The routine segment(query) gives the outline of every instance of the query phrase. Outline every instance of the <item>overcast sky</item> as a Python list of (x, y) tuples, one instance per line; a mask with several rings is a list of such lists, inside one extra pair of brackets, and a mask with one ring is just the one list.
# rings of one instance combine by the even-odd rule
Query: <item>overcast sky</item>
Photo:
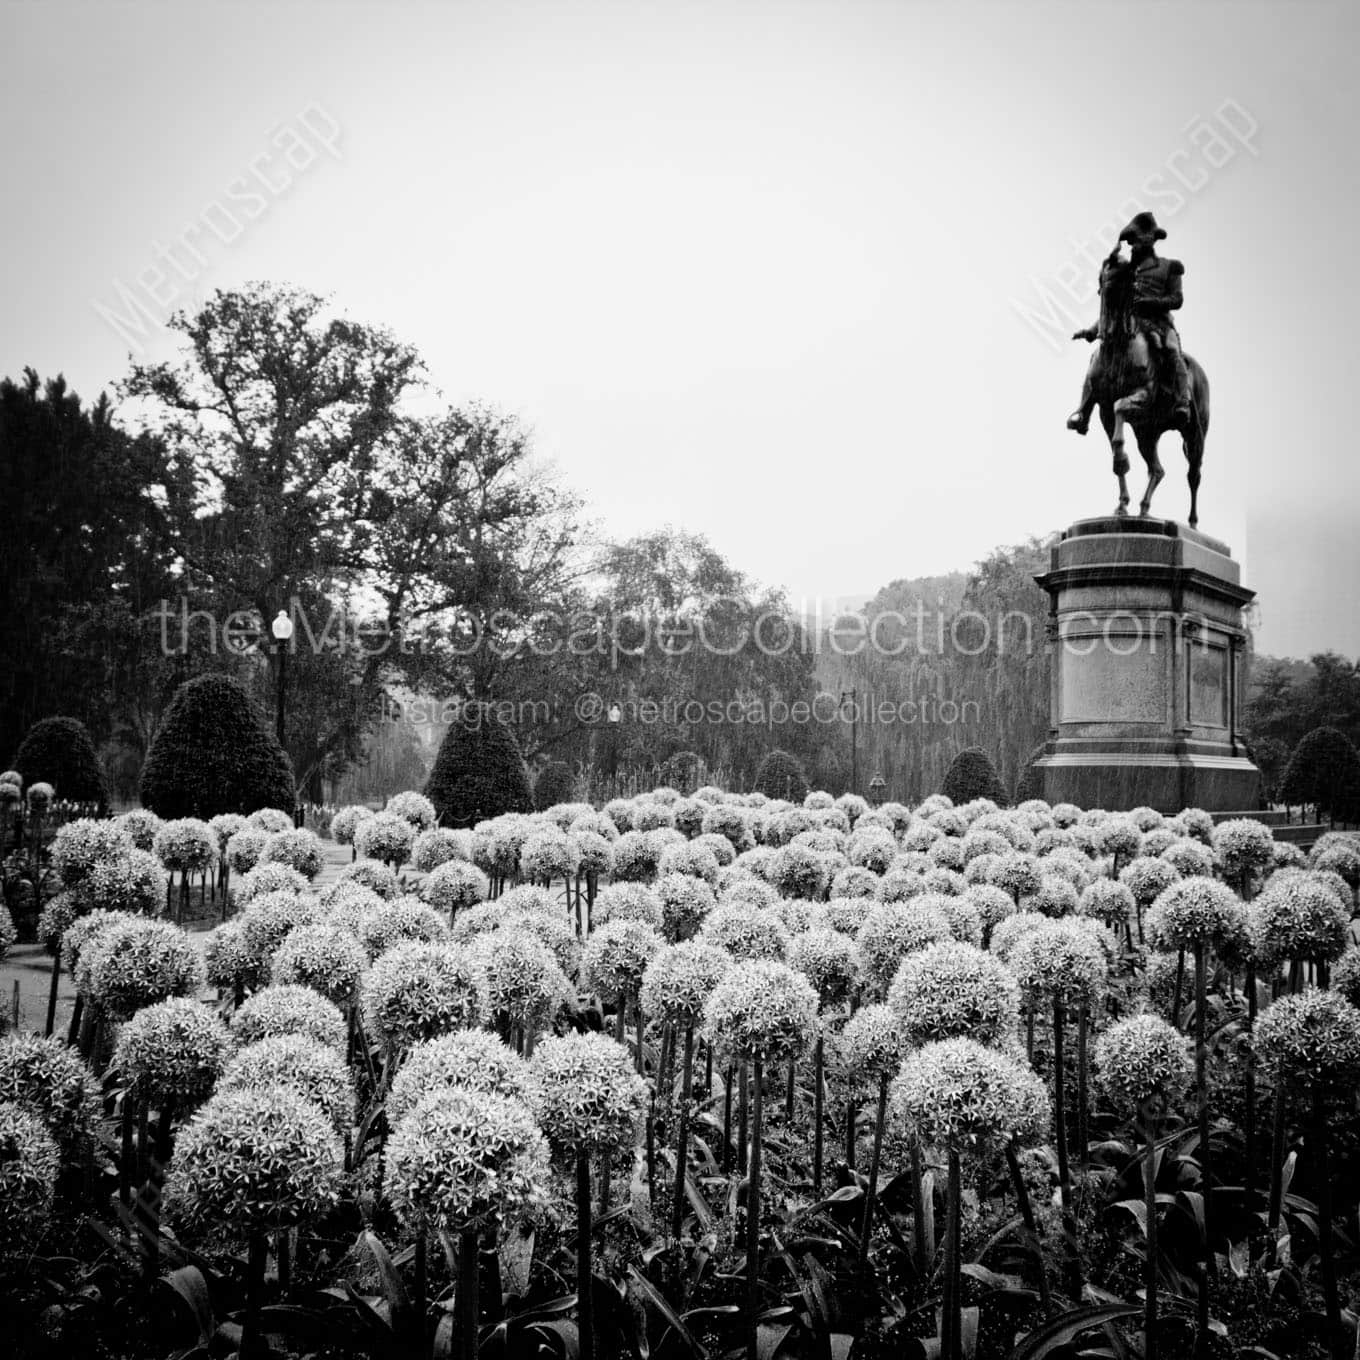
[[(521, 414), (537, 443), (615, 536), (670, 523), (700, 530), (740, 569), (799, 598), (867, 595), (892, 579), (968, 566), (991, 548), (1112, 509), (1115, 493), (1104, 436), (1067, 433), (1088, 350), (1064, 336), (1095, 317), (1089, 292), (1101, 243), (1138, 206), (1156, 211), (1186, 269), (1181, 335), (1214, 387), (1200, 528), (1230, 541), (1259, 597), (1258, 646), (1275, 653), (1360, 652), (1360, 461), (1348, 397), (1357, 390), (1357, 4), (932, 2), (706, 3), (177, 4), (44, 4), (5, 4), (6, 59), (0, 99), (7, 158), (0, 307), (0, 373), (61, 371), (87, 397), (121, 378), (129, 355), (169, 357), (163, 317), (215, 289), (261, 278), (303, 285), (414, 343), (450, 400), (482, 399)], [(1169, 435), (1156, 511), (1184, 519), (1188, 500), (1178, 439)]]

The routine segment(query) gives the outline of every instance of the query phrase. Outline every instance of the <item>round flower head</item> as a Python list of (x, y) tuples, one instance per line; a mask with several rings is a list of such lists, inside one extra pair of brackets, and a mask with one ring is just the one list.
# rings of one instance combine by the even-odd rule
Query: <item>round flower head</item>
[[(1134, 894), (1125, 882), (1101, 877), (1093, 881), (1082, 893), (1079, 903), (1079, 910), (1081, 914), (1116, 930), (1124, 928), (1131, 919), (1136, 909), (1136, 902)], [(1142, 859), (1133, 861), (1133, 865), (1146, 863)]]
[(0, 960), (5, 957), (17, 938), (17, 931), (10, 912), (6, 905), (0, 902)]
[(1031, 1006), (1043, 1002), (1074, 1010), (1093, 1007), (1106, 981), (1107, 962), (1098, 942), (1075, 920), (1046, 922), (1025, 934), (1011, 949), (1008, 962), (1019, 983), (1022, 995)]
[(230, 1028), (240, 1044), (247, 1045), (271, 1036), (287, 1034), (302, 1034), (342, 1051), (347, 1035), (345, 1019), (337, 1007), (311, 988), (290, 984), (268, 986), (247, 1000), (233, 1015)]
[(1168, 825), (1164, 824), (1144, 833), (1141, 848), (1141, 855), (1149, 857), (1155, 856), (1160, 857), (1163, 851), (1176, 842), (1178, 836)]
[(1050, 922), (1050, 918), (1045, 917), (1037, 912), (1016, 912), (998, 924), (993, 930), (989, 947), (991, 952), (1004, 962), (1009, 962), (1012, 952), (1021, 939), (1034, 930)]
[(143, 1008), (120, 1029), (114, 1052), (114, 1066), (120, 1070), (136, 1095), (153, 1107), (197, 1105), (209, 1095), (234, 1045), (226, 1026), (210, 1007), (189, 998), (173, 998)]
[(925, 878), (923, 874), (910, 869), (890, 867), (881, 879), (876, 880), (875, 896), (878, 901), (889, 904), (906, 902), (926, 892)]
[(873, 899), (866, 897), (853, 897), (849, 898), (834, 898), (825, 905), (824, 918), (828, 927), (844, 935), (856, 937), (876, 905)]
[(319, 904), (315, 897), (284, 890), (264, 893), (252, 899), (240, 917), (242, 936), (247, 949), (266, 964), (292, 931), (302, 926), (314, 924), (319, 915)]
[(468, 1028), (454, 1031), (414, 1045), (392, 1083), (385, 1103), (389, 1127), (393, 1127), (430, 1092), (458, 1087), (512, 1099), (526, 1099), (529, 1081), (528, 1064), (496, 1036), (485, 1030)]
[(40, 816), (46, 813), (50, 807), (55, 795), (55, 790), (52, 784), (45, 781), (36, 781), (27, 788), (26, 798), (30, 812)]
[(998, 832), (986, 829), (972, 829), (958, 842), (965, 865), (983, 854), (1004, 855), (1012, 849), (1010, 842)]
[(328, 924), (311, 924), (298, 927), (288, 934), (273, 956), (270, 966), (270, 980), (276, 983), (305, 985), (312, 988), (343, 1009), (352, 1003), (368, 960), (364, 949), (349, 931)]
[(57, 1144), (40, 1119), (30, 1110), (9, 1101), (0, 1101), (0, 1211), (7, 1226), (7, 1233), (17, 1244), (35, 1235), (45, 1225), (52, 1208), (56, 1182), (60, 1168), (60, 1154)]
[(1071, 831), (1057, 827), (1050, 827), (1037, 833), (1035, 839), (1035, 852), (1041, 857), (1046, 857), (1059, 848), (1076, 850), (1076, 840)]
[(449, 940), (451, 930), (443, 917), (432, 907), (414, 897), (405, 897), (387, 902), (363, 915), (359, 922), (358, 938), (370, 959), (375, 959), (396, 945), (405, 942), (439, 943)]
[(1179, 1031), (1154, 1014), (1140, 1014), (1115, 1022), (1097, 1038), (1094, 1054), (1098, 1081), (1116, 1108), (1125, 1113), (1154, 1112), (1161, 1115), (1174, 1102), (1190, 1081), (1192, 1068), (1187, 1040)]
[(1353, 839), (1334, 841), (1328, 844), (1315, 846), (1308, 860), (1308, 866), (1315, 870), (1324, 870), (1339, 874), (1345, 883), (1353, 890), (1360, 886), (1360, 844)]
[(791, 938), (809, 930), (829, 927), (826, 920), (824, 903), (793, 899), (780, 899), (778, 903), (769, 910), (778, 917)]
[(484, 1010), (479, 962), (472, 950), (459, 946), (408, 941), (394, 945), (377, 959), (364, 978), (361, 989), (365, 1020), (371, 1032), (390, 1048), (398, 1049), (452, 1030), (474, 1026), (482, 1021)]
[(1272, 863), (1274, 839), (1270, 829), (1261, 822), (1246, 817), (1224, 821), (1213, 828), (1211, 844), (1219, 868), (1225, 878), (1234, 883), (1241, 884), (1269, 867)]
[(488, 1017), (505, 1017), (509, 1023), (531, 1030), (547, 1022), (572, 995), (572, 988), (549, 948), (535, 935), (524, 929), (510, 928), (492, 932), (477, 939), (474, 945), (474, 955), (481, 971)]
[(127, 834), (115, 821), (79, 819), (61, 826), (53, 837), (49, 851), (52, 866), (64, 887), (74, 889), (80, 886), (95, 864), (103, 860), (122, 858), (133, 846)]
[(833, 879), (830, 890), (831, 899), (842, 898), (870, 898), (876, 895), (878, 888), (878, 876), (867, 868), (852, 866), (837, 873)]
[(1114, 857), (1117, 864), (1139, 854), (1143, 835), (1136, 823), (1128, 816), (1110, 816), (1098, 826), (1098, 844), (1102, 854)]
[(857, 794), (847, 793), (841, 795), (834, 800), (833, 806), (845, 815), (848, 820), (853, 823), (870, 810), (866, 799)]
[(1274, 967), (1287, 960), (1306, 960), (1326, 962), (1339, 957), (1349, 942), (1349, 914), (1338, 902), (1332, 893), (1305, 874), (1275, 875), (1248, 909), (1248, 929), (1251, 945), (1258, 967)]
[(641, 798), (636, 802), (633, 814), (633, 830), (643, 833), (659, 829), (674, 829), (674, 813), (666, 803), (648, 798)]
[(651, 882), (655, 877), (661, 851), (645, 833), (638, 831), (629, 831), (622, 834), (613, 846), (613, 866), (616, 881)]
[(1340, 874), (1324, 869), (1312, 869), (1304, 871), (1309, 879), (1331, 891), (1342, 909), (1349, 916), (1353, 900), (1353, 894), (1348, 884)]
[(428, 873), (448, 862), (469, 860), (469, 848), (467, 833), (445, 828), (434, 828), (418, 833), (412, 852), (412, 864), (419, 872)]
[(726, 871), (720, 880), (718, 903), (723, 906), (739, 904), (759, 908), (772, 907), (778, 903), (779, 895), (771, 886), (751, 871), (735, 866), (732, 870)]
[(662, 924), (662, 906), (655, 889), (639, 883), (626, 882), (607, 885), (599, 890), (591, 910), (591, 924), (597, 927), (611, 921), (629, 920), (640, 921), (659, 930)]
[(688, 1026), (699, 1021), (708, 998), (732, 964), (732, 959), (726, 950), (702, 940), (690, 940), (677, 944), (668, 945), (651, 957), (644, 973), (640, 997), (644, 1012), (667, 1022)]
[(1000, 922), (1015, 914), (1016, 908), (1013, 898), (1003, 890), (991, 885), (983, 883), (968, 886), (961, 897), (978, 915), (984, 939), (990, 939), (991, 933)]
[(530, 1105), (553, 1146), (561, 1151), (614, 1151), (633, 1145), (638, 1135), (647, 1099), (647, 1084), (635, 1071), (629, 1050), (598, 1031), (547, 1037), (538, 1043), (531, 1058)]
[(388, 799), (384, 812), (389, 815), (406, 820), (414, 829), (422, 831), (427, 830), (435, 826), (437, 818), (436, 808), (430, 799), (424, 795), (413, 791), (406, 791), (395, 794)]
[(1214, 872), (1214, 859), (1212, 854), (1198, 839), (1182, 838), (1175, 841), (1160, 853), (1160, 858), (1174, 867), (1182, 878), (1199, 877), (1212, 877)]
[(606, 923), (591, 933), (582, 954), (581, 979), (583, 987), (609, 1001), (618, 1001), (637, 994), (649, 961), (665, 946), (661, 935), (644, 921), (617, 920)]
[(1360, 1007), (1360, 946), (1352, 945), (1338, 958), (1333, 967), (1330, 980), (1331, 988), (1353, 1005)]
[(166, 921), (135, 919), (114, 926), (99, 936), (89, 956), (89, 994), (114, 1018), (126, 1019), (142, 1007), (175, 996), (193, 995), (206, 981), (202, 958), (186, 932)]
[(554, 827), (548, 826), (535, 831), (523, 844), (520, 855), (520, 869), (524, 876), (533, 882), (549, 882), (555, 879), (574, 879), (579, 867), (580, 857), (575, 841)]
[(737, 853), (750, 849), (754, 843), (748, 813), (740, 807), (727, 803), (719, 803), (708, 806), (701, 825), (702, 833), (706, 835), (720, 835), (727, 839)]
[(891, 1106), (896, 1119), (928, 1145), (965, 1151), (986, 1146), (1035, 1142), (1045, 1135), (1051, 1118), (1047, 1091), (1038, 1076), (1008, 1055), (967, 1038), (954, 1038), (930, 1044), (907, 1055), (892, 1089)]
[(247, 824), (234, 832), (229, 838), (226, 846), (225, 855), (228, 865), (234, 873), (244, 874), (256, 867), (271, 835), (257, 827)]
[(96, 954), (95, 945), (110, 930), (117, 925), (138, 920), (137, 916), (125, 912), (107, 911), (96, 911), (80, 916), (68, 926), (63, 935), (63, 960), (72, 973), (79, 994), (88, 996), (90, 989), (91, 966)]
[[(44, 903), (37, 926), (37, 935), (46, 951), (55, 957), (62, 948), (63, 938), (78, 918), (78, 905), (73, 894), (64, 889)], [(8, 948), (12, 940), (3, 947)]]
[(912, 903), (879, 906), (870, 911), (858, 933), (857, 942), (865, 985), (877, 996), (884, 996), (903, 959), (908, 955), (934, 943), (952, 939), (953, 935), (948, 919), (939, 911)]
[(599, 833), (586, 829), (572, 831), (571, 835), (579, 853), (579, 868), (581, 873), (598, 877), (612, 873), (613, 853), (611, 842)]
[(1009, 893), (1015, 902), (1038, 891), (1042, 879), (1040, 863), (1036, 857), (1019, 851), (1012, 851), (1000, 857), (990, 870), (988, 881), (992, 886), (996, 886)]
[(694, 841), (668, 847), (661, 855), (658, 865), (658, 875), (681, 874), (700, 879), (711, 888), (716, 888), (720, 871), (718, 859), (706, 845)]
[(840, 1033), (838, 1043), (839, 1056), (847, 1079), (858, 1090), (876, 1090), (881, 1080), (896, 1075), (907, 1049), (897, 1014), (890, 1005), (872, 1004), (861, 1008), (849, 1018)]
[(353, 883), (368, 889), (384, 900), (395, 898), (399, 892), (398, 878), (394, 869), (376, 859), (360, 858), (341, 870), (336, 885)]
[(713, 855), (719, 866), (720, 871), (734, 862), (736, 856), (736, 852), (729, 838), (706, 832), (695, 837), (695, 844), (700, 845), (709, 850)]
[(248, 824), (271, 834), (291, 829), (294, 824), (293, 816), (288, 812), (274, 807), (255, 810), (247, 819)]
[(950, 870), (936, 867), (927, 870), (922, 876), (922, 883), (925, 891), (932, 894), (948, 896), (961, 896), (969, 882), (963, 874)]
[(716, 986), (704, 1009), (704, 1027), (707, 1038), (723, 1052), (743, 1059), (758, 1058), (770, 1065), (790, 1062), (799, 1057), (814, 1037), (817, 1027), (818, 996), (807, 979), (783, 963), (762, 961), (736, 963)]
[(353, 1125), (355, 1110), (355, 1095), (349, 1072), (342, 1055), (335, 1049), (304, 1034), (296, 1033), (265, 1038), (241, 1049), (228, 1063), (219, 1084), (219, 1091), (248, 1090), (274, 1086), (292, 1087), (298, 1100), (313, 1103), (323, 1112), (336, 1132), (342, 1133)]
[(288, 893), (296, 896), (308, 893), (310, 884), (306, 878), (290, 866), (279, 863), (260, 863), (242, 875), (232, 886), (231, 895), (238, 909), (242, 911), (258, 898), (275, 893)]
[(445, 1230), (476, 1231), (513, 1219), (545, 1200), (549, 1169), (547, 1145), (524, 1102), (465, 1088), (447, 1088), (430, 1092), (398, 1122), (387, 1146), (384, 1179), (386, 1193), (399, 1217), (419, 1231), (432, 1224)]
[(1312, 989), (1274, 1001), (1260, 1016), (1253, 1036), (1256, 1052), (1263, 1068), (1273, 1079), (1305, 1090), (1312, 1089), (1353, 1099), (1355, 1085), (1360, 1078), (1360, 1011), (1334, 991)]
[[(233, 813), (223, 813), (215, 815), (208, 819), (208, 824), (216, 838), (219, 857), (225, 856), (229, 842), (234, 835), (248, 825), (245, 816)], [(139, 809), (122, 815), (126, 818), (138, 815)], [(151, 849), (150, 843), (144, 846), (139, 843), (134, 835), (134, 841), (140, 848)], [(148, 817), (154, 817), (154, 814), (144, 813)]]
[(37, 1115), (60, 1145), (67, 1148), (90, 1133), (98, 1111), (98, 1082), (83, 1061), (60, 1038), (13, 1032), (0, 1039), (0, 1100), (26, 1107)]
[(267, 961), (250, 949), (245, 940), (240, 918), (227, 921), (209, 931), (203, 938), (203, 952), (207, 984), (221, 991), (252, 990), (264, 983), (268, 970)]
[(896, 1014), (906, 1043), (915, 1046), (946, 1038), (966, 1036), (993, 1047), (1004, 1047), (1014, 1039), (1019, 1017), (1019, 989), (1014, 977), (1001, 961), (971, 945), (952, 941), (935, 944), (904, 959), (889, 989), (888, 1002)]
[(983, 929), (981, 916), (974, 907), (961, 896), (953, 896), (938, 894), (928, 894), (920, 899), (918, 905), (938, 913), (948, 922), (952, 939), (981, 948)]
[[(489, 890), (489, 881), (484, 872), (468, 861), (458, 858), (450, 858), (441, 862), (429, 872), (420, 887), (420, 897), (434, 910), (452, 919), (457, 912), (474, 906), (485, 899)], [(431, 836), (440, 833), (424, 833)]]
[(241, 1235), (283, 1228), (310, 1221), (332, 1209), (340, 1199), (342, 1159), (338, 1140), (321, 1109), (300, 1098), (292, 1085), (270, 1085), (222, 1091), (209, 1100), (179, 1133), (164, 1190), (167, 1214), (192, 1232), (203, 1233), (220, 1227)]
[(183, 818), (164, 822), (154, 836), (153, 851), (167, 869), (189, 872), (199, 872), (209, 867), (218, 857), (218, 843), (213, 829), (204, 821), (194, 818)]
[(1158, 949), (1183, 949), (1193, 951), (1196, 947), (1213, 945), (1241, 934), (1244, 909), (1236, 894), (1224, 884), (1208, 879), (1194, 877), (1176, 882), (1161, 893), (1153, 903), (1146, 918), (1147, 936)]
[(320, 872), (325, 862), (321, 843), (314, 833), (305, 829), (292, 829), (270, 835), (260, 858), (260, 863), (280, 863), (295, 870), (308, 880), (314, 879)]
[(373, 815), (372, 809), (362, 805), (352, 805), (340, 809), (332, 816), (330, 828), (331, 838), (341, 845), (352, 845), (355, 832), (360, 821), (365, 820)]
[(683, 798), (673, 805), (674, 822), (676, 829), (689, 838), (693, 839), (701, 833), (703, 817), (706, 811), (706, 805), (692, 798)]
[(738, 960), (781, 959), (788, 953), (788, 933), (778, 916), (769, 910), (737, 903), (721, 903), (705, 918), (699, 938), (722, 947)]
[(853, 941), (828, 926), (815, 927), (793, 937), (788, 950), (788, 963), (811, 983), (817, 995), (820, 1009), (834, 1009), (845, 1003), (857, 979), (859, 958), (858, 949)]
[(846, 846), (846, 853), (852, 866), (864, 869), (878, 875), (884, 873), (899, 850), (896, 840), (891, 831), (880, 827), (866, 827), (860, 826), (850, 837)]
[(703, 922), (715, 906), (716, 900), (713, 890), (703, 878), (681, 873), (669, 873), (661, 875), (656, 884), (656, 893), (661, 905), (660, 927), (667, 939), (673, 941), (688, 938), (701, 928)]
[[(162, 824), (161, 820), (155, 813), (139, 808), (130, 810), (115, 818), (114, 822), (125, 835), (134, 848), (146, 852), (152, 852), (155, 836)], [(210, 823), (216, 834), (218, 818), (214, 818)], [(219, 833), (219, 848), (222, 843)]]
[(966, 866), (967, 859), (961, 839), (946, 835), (933, 842), (926, 852), (931, 863), (936, 867), (960, 871)]
[(404, 818), (384, 811), (360, 822), (354, 832), (354, 846), (359, 856), (374, 859), (393, 867), (401, 865), (407, 860), (414, 845), (416, 831), (412, 824)]
[(797, 844), (788, 844), (777, 850), (771, 862), (770, 881), (783, 896), (795, 898), (818, 899), (825, 895), (831, 877), (826, 856)]

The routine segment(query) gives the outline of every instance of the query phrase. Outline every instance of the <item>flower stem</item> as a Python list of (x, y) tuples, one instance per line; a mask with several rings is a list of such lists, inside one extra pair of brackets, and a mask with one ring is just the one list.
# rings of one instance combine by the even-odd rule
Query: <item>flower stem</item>
[[(589, 1151), (583, 1146), (577, 1150), (576, 1177), (577, 1247), (577, 1275), (579, 1354), (580, 1360), (594, 1360), (595, 1349), (591, 1261), (592, 1223)], [(469, 1352), (465, 1349), (463, 1354), (475, 1356), (475, 1349)]]
[(881, 1160), (881, 1153), (885, 1122), (889, 1078), (884, 1074), (880, 1079), (870, 1168), (859, 1243), (859, 1256), (861, 1263), (867, 1261)]
[(760, 1195), (763, 1094), (762, 1059), (757, 1055), (752, 1059), (751, 1134), (748, 1166), (746, 1219), (747, 1245), (747, 1360), (758, 1360), (759, 1353), (757, 1320), (760, 1312), (759, 1254), (760, 1236)]
[(1011, 1140), (1006, 1147), (1007, 1165), (1023, 1223), (1027, 1233), (1037, 1273), (1040, 1296), (1045, 1318), (1051, 1319), (1053, 1315), (1053, 1304), (1046, 1269), (1045, 1257), (1039, 1237), (1031, 1200), (1019, 1163), (1015, 1145)]

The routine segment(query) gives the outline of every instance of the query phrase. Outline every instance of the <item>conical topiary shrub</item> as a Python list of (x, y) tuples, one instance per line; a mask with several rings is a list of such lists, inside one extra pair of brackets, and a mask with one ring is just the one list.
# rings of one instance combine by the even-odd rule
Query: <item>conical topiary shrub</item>
[(52, 785), (58, 800), (95, 804), (101, 813), (107, 812), (109, 800), (108, 780), (89, 734), (83, 723), (71, 717), (51, 717), (39, 721), (30, 728), (19, 748), (12, 765), (22, 775), (25, 788), (41, 781)]
[(809, 782), (805, 769), (798, 759), (786, 751), (775, 749), (767, 753), (760, 763), (756, 773), (754, 785), (755, 790), (773, 799), (781, 799), (798, 804), (802, 803), (809, 791)]
[(293, 809), (296, 797), (292, 767), (275, 736), (243, 687), (228, 676), (210, 673), (188, 681), (179, 687), (154, 737), (141, 777), (142, 805), (166, 819), (190, 817), (205, 819), (226, 812), (245, 814), (264, 808)]
[(1001, 806), (1009, 804), (1009, 798), (992, 761), (985, 751), (977, 747), (970, 747), (956, 754), (945, 775), (940, 791), (958, 805), (980, 798), (987, 798)]
[(535, 806), (526, 767), (513, 732), (491, 714), (474, 710), (475, 720), (458, 717), (445, 736), (424, 791), (435, 805), (441, 825), (466, 826), (509, 812), (530, 812)]
[(1287, 805), (1314, 804), (1332, 820), (1353, 816), (1360, 807), (1360, 755), (1347, 735), (1336, 727), (1323, 726), (1314, 729), (1304, 736), (1290, 757), (1276, 791), (1276, 798)]

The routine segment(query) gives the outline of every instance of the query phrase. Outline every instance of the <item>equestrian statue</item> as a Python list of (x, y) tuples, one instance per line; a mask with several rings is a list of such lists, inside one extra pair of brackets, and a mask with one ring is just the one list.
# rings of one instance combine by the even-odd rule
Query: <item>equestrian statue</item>
[[(1125, 449), (1125, 427), (1131, 428), (1148, 471), (1148, 482), (1138, 510), (1148, 516), (1154, 492), (1165, 475), (1157, 451), (1160, 437), (1170, 429), (1180, 433), (1187, 462), (1190, 493), (1189, 525), (1198, 525), (1197, 495), (1209, 418), (1209, 384), (1201, 365), (1183, 352), (1172, 316), (1183, 304), (1181, 261), (1157, 256), (1155, 244), (1167, 236), (1150, 212), (1139, 212), (1122, 231), (1113, 250), (1102, 264), (1099, 283), (1100, 310), (1097, 325), (1075, 333), (1073, 338), (1100, 342), (1088, 365), (1079, 408), (1067, 419), (1067, 427), (1085, 436), (1092, 411), (1097, 409), (1112, 450), (1120, 496), (1115, 515), (1125, 516), (1130, 499), (1126, 478), (1130, 465)], [(1131, 248), (1128, 259), (1120, 253), (1125, 243)]]

